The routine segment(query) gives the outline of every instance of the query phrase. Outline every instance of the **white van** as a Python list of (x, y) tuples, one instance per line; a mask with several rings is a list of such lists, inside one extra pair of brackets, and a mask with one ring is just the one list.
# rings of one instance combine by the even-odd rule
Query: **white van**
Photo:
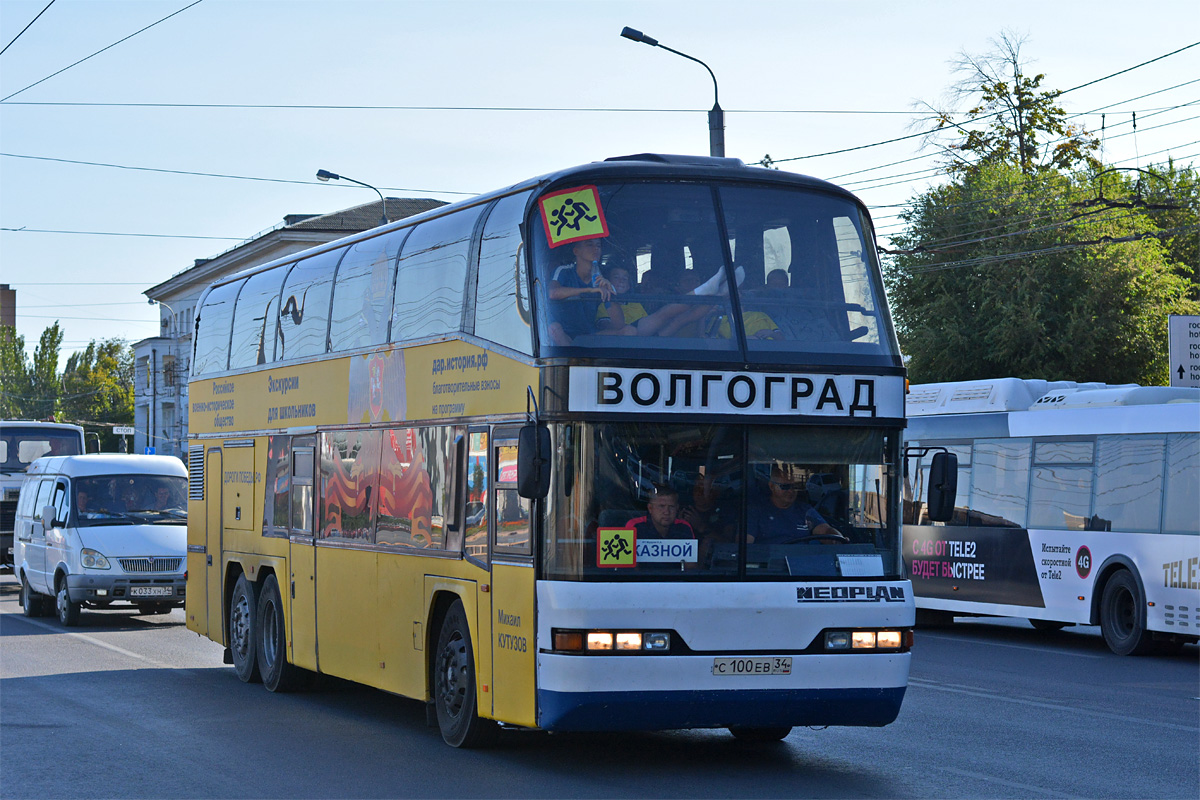
[(106, 608), (115, 603), (133, 603), (142, 614), (166, 613), (185, 602), (187, 478), (183, 463), (175, 457), (105, 454), (41, 458), (28, 466), (16, 510), (14, 568), (20, 584), (23, 610), (27, 616), (41, 616), (55, 609), (63, 626), (77, 625), (81, 607)]

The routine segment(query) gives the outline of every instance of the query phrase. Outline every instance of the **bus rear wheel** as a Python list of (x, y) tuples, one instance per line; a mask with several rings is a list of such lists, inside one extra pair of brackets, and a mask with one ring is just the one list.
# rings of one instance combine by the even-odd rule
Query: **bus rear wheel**
[(258, 670), (265, 688), (272, 692), (290, 692), (300, 687), (305, 678), (301, 670), (288, 662), (287, 657), (284, 613), (277, 578), (270, 574), (265, 580), (259, 595), (256, 615), (258, 631), (256, 653)]
[(434, 701), (439, 729), (445, 742), (455, 747), (472, 748), (486, 746), (495, 740), (497, 728), (494, 722), (480, 718), (477, 713), (475, 668), (468, 624), (462, 602), (457, 599), (449, 609), (442, 624), (434, 657)]
[(737, 740), (753, 743), (765, 743), (781, 741), (789, 735), (792, 730), (792, 726), (779, 726), (775, 727), (730, 727), (729, 731)]
[(230, 601), (228, 625), (228, 646), (231, 652), (233, 665), (238, 678), (245, 683), (256, 683), (261, 680), (256, 657), (256, 640), (258, 627), (256, 622), (257, 602), (253, 586), (242, 573), (237, 580)]
[(1146, 626), (1146, 610), (1140, 587), (1131, 573), (1126, 570), (1120, 570), (1109, 579), (1103, 591), (1100, 609), (1100, 620), (1103, 637), (1111, 651), (1118, 655), (1143, 655), (1154, 649), (1152, 637)]

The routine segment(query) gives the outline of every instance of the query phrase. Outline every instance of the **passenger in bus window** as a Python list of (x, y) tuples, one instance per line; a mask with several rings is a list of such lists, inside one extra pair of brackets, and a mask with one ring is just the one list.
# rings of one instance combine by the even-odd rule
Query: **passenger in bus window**
[(712, 475), (701, 475), (693, 486), (691, 503), (685, 506), (680, 513), (680, 518), (691, 526), (700, 542), (700, 563), (707, 563), (707, 557), (713, 546), (720, 543), (730, 543), (735, 542), (737, 511), (724, 501), (724, 491)]
[[(614, 326), (613, 330), (601, 332), (624, 335), (686, 337), (701, 337), (705, 328), (704, 320), (715, 312), (715, 306), (705, 304), (673, 302), (666, 305), (621, 327), (615, 325), (622, 319), (616, 314), (609, 315)], [(675, 294), (681, 297), (727, 295), (727, 290), (723, 269), (718, 268), (705, 280), (703, 270), (694, 268), (680, 273), (676, 278), (673, 289)], [(745, 274), (740, 267), (737, 273), (739, 285)], [(619, 304), (613, 302), (605, 305), (609, 307)]]
[(550, 336), (556, 345), (569, 345), (574, 337), (594, 332), (591, 302), (584, 302), (584, 296), (598, 295), (603, 303), (610, 299), (613, 289), (612, 284), (600, 272), (601, 244), (599, 239), (588, 239), (575, 244), (571, 249), (576, 261), (558, 267), (551, 278), (549, 292), (552, 320), (549, 326)]
[[(747, 339), (782, 339), (783, 335), (778, 325), (770, 315), (761, 310), (752, 310), (755, 295), (761, 298), (769, 296), (779, 299), (788, 288), (788, 278), (785, 270), (777, 269), (768, 274), (764, 286), (744, 293), (742, 318)], [(727, 318), (723, 317), (718, 320), (717, 335), (722, 338), (730, 338), (732, 332)]]
[(630, 519), (625, 527), (636, 531), (638, 539), (695, 539), (695, 533), (691, 525), (678, 517), (680, 504), (678, 492), (668, 486), (656, 485), (647, 506), (648, 514)]
[(751, 505), (748, 512), (748, 542), (763, 544), (781, 544), (816, 541), (845, 541), (845, 537), (828, 523), (812, 506), (799, 498), (800, 492), (807, 488), (804, 471), (796, 465), (778, 464), (771, 468), (767, 498)]
[[(614, 266), (607, 270), (606, 275), (613, 287), (614, 299), (609, 303), (600, 303), (596, 311), (595, 324), (598, 331), (617, 329), (633, 324), (649, 314), (641, 302), (619, 299), (630, 296), (632, 285), (632, 277), (628, 268), (621, 266)], [(619, 310), (621, 324), (617, 324), (613, 314), (614, 306)]]

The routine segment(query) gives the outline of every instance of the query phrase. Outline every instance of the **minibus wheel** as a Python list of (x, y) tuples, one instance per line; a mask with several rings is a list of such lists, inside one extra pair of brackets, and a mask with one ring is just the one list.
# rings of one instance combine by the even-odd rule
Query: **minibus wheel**
[(45, 599), (32, 590), (28, 583), (26, 575), (22, 574), (21, 578), (20, 595), (22, 609), (25, 616), (30, 617), (40, 617), (45, 615), (46, 611)]
[(455, 747), (472, 748), (486, 746), (495, 740), (498, 730), (493, 721), (480, 718), (477, 713), (475, 668), (468, 624), (461, 600), (456, 600), (447, 612), (442, 625), (434, 658), (434, 699), (439, 729), (446, 743)]
[(62, 575), (58, 579), (56, 595), (56, 608), (59, 621), (65, 627), (75, 627), (79, 622), (81, 604), (70, 599), (66, 576)]

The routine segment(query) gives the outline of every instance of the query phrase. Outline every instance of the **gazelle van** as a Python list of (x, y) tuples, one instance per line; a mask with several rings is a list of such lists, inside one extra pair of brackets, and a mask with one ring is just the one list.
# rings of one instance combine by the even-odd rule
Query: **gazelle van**
[(28, 467), (17, 505), (15, 525), (14, 569), (20, 584), (22, 606), (26, 616), (42, 616), (54, 610), (63, 626), (77, 625), (81, 607), (104, 609), (115, 603), (133, 603), (142, 614), (161, 614), (185, 603), (187, 478), (183, 463), (175, 457), (102, 454), (39, 458)]

